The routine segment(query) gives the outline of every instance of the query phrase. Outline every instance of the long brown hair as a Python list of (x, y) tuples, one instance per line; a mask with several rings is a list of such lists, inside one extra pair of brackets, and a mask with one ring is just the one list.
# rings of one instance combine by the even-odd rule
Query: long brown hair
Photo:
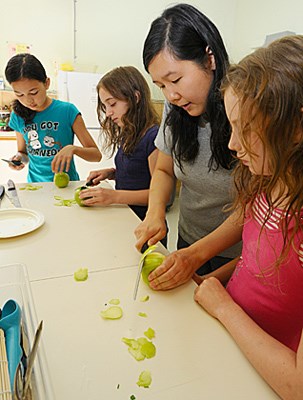
[[(294, 238), (298, 232), (302, 230), (303, 183), (303, 36), (297, 35), (285, 37), (272, 43), (266, 48), (261, 48), (246, 57), (237, 65), (230, 67), (222, 88), (223, 93), (229, 86), (239, 99), (239, 112), (240, 118), (239, 125), (244, 146), (248, 154), (253, 158), (254, 152), (245, 139), (253, 131), (258, 133), (269, 161), (270, 175), (254, 175), (240, 162), (234, 172), (234, 178), (237, 191), (234, 207), (239, 207), (253, 215), (252, 205), (254, 200), (260, 193), (264, 193), (269, 205), (269, 212), (263, 227), (272, 214), (273, 209), (280, 206), (285, 210), (286, 216), (281, 224), (284, 240), (284, 246), (276, 265), (280, 264), (287, 255), (290, 247), (294, 245)], [(279, 187), (279, 193), (273, 193)]]
[(110, 149), (113, 155), (118, 146), (122, 146), (124, 153), (131, 154), (142, 137), (145, 133), (147, 129), (154, 125), (159, 124), (159, 117), (154, 108), (151, 99), (151, 95), (149, 87), (143, 75), (134, 67), (130, 66), (114, 68), (102, 77), (97, 86), (98, 95), (101, 87), (108, 91), (115, 98), (121, 100), (126, 101), (128, 105), (128, 110), (122, 119), (124, 125), (122, 129), (116, 124), (114, 124), (110, 118), (106, 117), (104, 104), (101, 101), (99, 95), (97, 109), (98, 118), (105, 137), (105, 149)]

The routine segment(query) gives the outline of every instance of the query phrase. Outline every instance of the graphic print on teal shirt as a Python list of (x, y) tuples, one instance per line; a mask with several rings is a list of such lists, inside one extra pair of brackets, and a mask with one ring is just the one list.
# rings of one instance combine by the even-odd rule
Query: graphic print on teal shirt
[[(42, 182), (53, 181), (54, 174), (51, 169), (51, 162), (58, 152), (64, 147), (68, 145), (72, 145), (74, 141), (74, 134), (72, 127), (76, 117), (80, 112), (73, 104), (54, 99), (48, 108), (35, 114), (32, 122), (25, 124), (22, 118), (12, 112), (9, 125), (14, 130), (21, 133), (26, 143), (27, 152), (29, 157), (28, 182)], [(68, 173), (71, 180), (79, 180), (79, 176), (75, 167), (74, 160), (72, 160)]]

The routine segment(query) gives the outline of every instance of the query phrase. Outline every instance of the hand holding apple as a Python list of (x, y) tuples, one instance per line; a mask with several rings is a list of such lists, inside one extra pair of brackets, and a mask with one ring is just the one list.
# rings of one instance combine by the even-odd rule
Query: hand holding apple
[(70, 164), (74, 155), (75, 147), (74, 145), (68, 145), (64, 147), (57, 153), (57, 154), (52, 161), (52, 171), (56, 173), (65, 171), (68, 172), (70, 167)]
[(93, 188), (89, 189), (87, 188), (79, 193), (79, 198), (83, 200), (85, 200), (85, 205), (88, 206), (107, 206), (113, 204), (118, 204), (117, 197), (118, 197), (118, 193), (119, 192), (114, 189), (110, 189), (98, 187), (99, 188)]

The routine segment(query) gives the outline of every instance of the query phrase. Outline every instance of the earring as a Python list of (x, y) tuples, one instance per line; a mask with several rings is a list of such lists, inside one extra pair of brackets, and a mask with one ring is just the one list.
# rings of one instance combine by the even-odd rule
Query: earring
[(213, 53), (209, 45), (206, 47), (206, 48), (205, 52), (209, 55), (213, 55)]

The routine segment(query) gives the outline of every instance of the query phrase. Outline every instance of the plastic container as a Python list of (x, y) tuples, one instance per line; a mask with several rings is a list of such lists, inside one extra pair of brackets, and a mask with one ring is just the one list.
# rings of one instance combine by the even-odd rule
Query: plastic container
[[(26, 266), (22, 264), (10, 264), (12, 265), (0, 266), (0, 307), (2, 308), (7, 301), (11, 299), (15, 300), (21, 308), (21, 319), (25, 333), (25, 335), (28, 339), (30, 348), (32, 347), (35, 332), (38, 326), (38, 322), (35, 309), (29, 281)], [(31, 382), (32, 384), (33, 400), (54, 400), (55, 398), (52, 388), (45, 356), (43, 346), (43, 330), (42, 335), (34, 365)]]

